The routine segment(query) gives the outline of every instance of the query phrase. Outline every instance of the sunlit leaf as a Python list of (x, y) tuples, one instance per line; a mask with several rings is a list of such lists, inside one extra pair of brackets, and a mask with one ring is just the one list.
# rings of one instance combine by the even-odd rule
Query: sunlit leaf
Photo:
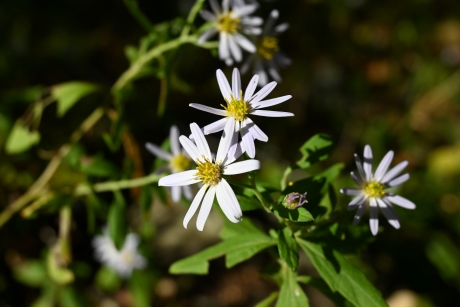
[(316, 163), (324, 160), (328, 158), (334, 148), (334, 144), (331, 137), (325, 134), (317, 134), (312, 137), (306, 142), (301, 146), (300, 150), (303, 156), (300, 160), (296, 163), (298, 167), (303, 169), (307, 168)]
[(30, 287), (40, 287), (45, 280), (47, 279), (47, 275), (45, 266), (42, 261), (32, 260), (24, 263), (18, 266), (13, 268), (13, 274), (16, 280)]
[(278, 299), (275, 307), (287, 307), (285, 306), (294, 307), (308, 307), (309, 303), (308, 299), (304, 292), (296, 280), (296, 274), (290, 270), (286, 270), (281, 287)]
[(273, 212), (279, 216), (296, 222), (308, 222), (314, 220), (314, 218), (309, 211), (302, 207), (297, 208), (292, 210), (287, 208), (286, 208), (280, 204), (277, 204), (273, 206)]
[(5, 147), (6, 154), (18, 154), (23, 152), (27, 150), (40, 141), (40, 133), (37, 131), (30, 131), (29, 127), (25, 125), (25, 124), (21, 119), (17, 120), (8, 136)]
[(72, 81), (70, 82), (63, 83), (53, 86), (51, 89), (51, 93), (53, 97), (57, 100), (57, 116), (61, 117), (76, 103), (81, 99), (86, 96), (101, 89), (100, 87), (94, 84), (86, 82), (76, 81)]

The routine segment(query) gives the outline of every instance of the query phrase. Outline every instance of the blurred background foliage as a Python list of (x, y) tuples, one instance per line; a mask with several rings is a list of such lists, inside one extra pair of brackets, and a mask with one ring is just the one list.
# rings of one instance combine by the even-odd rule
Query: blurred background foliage
[[(268, 122), (263, 116), (257, 122), (270, 138), (269, 143), (258, 143), (258, 157), (262, 162), (260, 180), (277, 186), (285, 168), (301, 157), (297, 149), (311, 136), (318, 132), (330, 134), (337, 145), (333, 155), (324, 165), (343, 161), (347, 166), (334, 186), (336, 190), (352, 184), (348, 172), (354, 170), (353, 153), (361, 154), (365, 144), (371, 144), (377, 161), (390, 149), (395, 150), (395, 163), (408, 159), (411, 178), (399, 192), (418, 205), (415, 211), (398, 210), (403, 227), (397, 232), (381, 217), (384, 230), (355, 258), (348, 259), (363, 270), (392, 306), (457, 306), (460, 298), (460, 193), (458, 187), (460, 175), (460, 2), (448, 0), (373, 1), (367, 0), (289, 0), (285, 1), (262, 1), (256, 15), (264, 18), (275, 8), (280, 11), (280, 21), (288, 21), (291, 27), (280, 38), (280, 47), (294, 62), (280, 73), (284, 81), (273, 91), (275, 96), (290, 94), (294, 96), (279, 109), (295, 113), (295, 117)], [(215, 52), (185, 44), (162, 68), (154, 67), (149, 76), (138, 80), (123, 92), (124, 112), (103, 119), (73, 147), (50, 184), (64, 193), (38, 212), (20, 212), (0, 229), (0, 306), (50, 306), (48, 297), (56, 297), (61, 306), (149, 306), (151, 301), (156, 306), (252, 306), (276, 288), (269, 280), (260, 279), (258, 272), (267, 261), (262, 255), (226, 271), (222, 259), (212, 261), (208, 276), (172, 276), (167, 274), (170, 263), (218, 241), (217, 233), (222, 224), (217, 214), (209, 219), (204, 232), (183, 229), (181, 223), (187, 204), (160, 203), (167, 198), (160, 188), (151, 187), (155, 192), (152, 200), (143, 189), (132, 189), (123, 194), (130, 204), (154, 204), (151, 210), (129, 209), (127, 216), (129, 226), (143, 235), (141, 251), (149, 260), (148, 270), (136, 272), (127, 283), (95, 263), (90, 239), (102, 226), (112, 196), (103, 194), (100, 198), (73, 199), (65, 194), (66, 186), (87, 181), (94, 182), (102, 178), (132, 178), (149, 174), (154, 168), (154, 158), (143, 149), (145, 141), (160, 144), (168, 137), (170, 126), (175, 123), (186, 136), (191, 119), (202, 126), (210, 122), (212, 116), (187, 107), (193, 102), (211, 105), (222, 104), (214, 70), (221, 68), (229, 77), (231, 70), (218, 60)], [(0, 2), (0, 147), (0, 206), (2, 210), (21, 195), (37, 178), (56, 151), (93, 109), (108, 104), (101, 92), (107, 91), (127, 67), (146, 31), (130, 14), (123, 1), (89, 0), (46, 1), (16, 0)], [(59, 235), (59, 215), (64, 205), (72, 205), (71, 243), (72, 256), (67, 277), (75, 280), (71, 285), (52, 278), (48, 257)], [(100, 84), (100, 90), (86, 96), (60, 118), (55, 104), (43, 109), (31, 108), (33, 103), (57, 91), (54, 85), (75, 80)], [(139, 0), (139, 7), (154, 25), (173, 19), (179, 29), (194, 0), (156, 1)], [(32, 129), (40, 132), (40, 140), (33, 136), (31, 150), (9, 155), (5, 150), (7, 136), (18, 118), (33, 122)], [(150, 36), (143, 44), (178, 35), (173, 26), (164, 32), (159, 25), (156, 37)], [(332, 306), (317, 291), (307, 288), (312, 306)], [(111, 129), (119, 129), (121, 150), (103, 137)], [(126, 124), (123, 128), (113, 127), (113, 117), (121, 116)], [(306, 259), (301, 259), (300, 269), (310, 273), (313, 269)], [(350, 199), (339, 194), (338, 205), (344, 208)], [(212, 148), (217, 148), (218, 137), (210, 136)], [(34, 122), (35, 112), (42, 112), (40, 122)], [(257, 219), (257, 210), (244, 215)], [(245, 75), (242, 83), (247, 83), (251, 76)]]

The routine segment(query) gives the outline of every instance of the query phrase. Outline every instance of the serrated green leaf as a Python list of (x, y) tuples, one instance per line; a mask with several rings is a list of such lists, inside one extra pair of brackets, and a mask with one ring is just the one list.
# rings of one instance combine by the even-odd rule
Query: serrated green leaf
[(338, 292), (344, 297), (356, 306), (377, 307), (386, 307), (388, 306), (383, 299), (381, 294), (367, 279), (364, 274), (348, 262), (341, 254), (336, 251), (318, 244), (299, 239), (298, 243), (308, 256), (319, 273), (324, 280), (329, 286), (333, 292)]
[(325, 134), (317, 134), (312, 137), (306, 142), (301, 146), (300, 150), (303, 156), (300, 160), (296, 163), (299, 168), (305, 169), (318, 162), (327, 159), (331, 153), (334, 147), (334, 144), (331, 137)]
[(94, 84), (86, 82), (74, 81), (63, 83), (53, 86), (51, 89), (51, 94), (57, 101), (57, 113), (58, 117), (62, 117), (74, 104), (84, 97), (96, 91), (100, 90), (100, 87)]
[(30, 287), (40, 287), (47, 278), (47, 274), (45, 266), (42, 261), (32, 260), (26, 262), (21, 265), (14, 267), (13, 272), (14, 278), (20, 282)]
[(272, 211), (279, 216), (296, 222), (308, 222), (314, 220), (314, 218), (309, 211), (302, 207), (297, 208), (292, 210), (286, 208), (280, 204), (276, 204), (275, 206), (274, 204)]
[(296, 280), (296, 274), (289, 270), (285, 270), (285, 273), (281, 287), (278, 299), (275, 307), (308, 307), (309, 303), (308, 299), (304, 292)]
[(249, 235), (235, 237), (208, 248), (199, 253), (175, 262), (170, 266), (169, 271), (172, 274), (207, 274), (209, 265), (208, 261), (226, 255), (226, 267), (229, 268), (251, 257), (260, 251), (268, 247), (276, 244), (275, 240), (265, 235), (255, 234), (247, 234)]
[(294, 272), (297, 268), (299, 259), (298, 248), (295, 237), (293, 235), (292, 230), (288, 227), (284, 226), (283, 228), (279, 229), (278, 234), (278, 249), (280, 257), (285, 261), (289, 268)]
[(278, 296), (278, 292), (272, 292), (270, 295), (261, 301), (256, 305), (253, 307), (270, 307), (273, 302), (275, 301)]
[(7, 154), (18, 154), (23, 152), (27, 150), (40, 141), (40, 133), (37, 131), (30, 131), (28, 126), (26, 126), (24, 122), (19, 118), (15, 123), (6, 141), (5, 150)]

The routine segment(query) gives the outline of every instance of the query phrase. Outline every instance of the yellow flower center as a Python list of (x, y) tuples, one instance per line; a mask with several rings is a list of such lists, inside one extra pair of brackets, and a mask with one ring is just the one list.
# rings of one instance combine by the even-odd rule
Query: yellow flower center
[(233, 34), (237, 33), (240, 26), (240, 19), (236, 17), (233, 16), (232, 11), (229, 12), (218, 17), (218, 25), (217, 25), (219, 32), (226, 32), (232, 34)]
[(383, 197), (386, 193), (384, 189), (385, 189), (384, 184), (383, 186), (380, 182), (374, 181), (369, 181), (364, 187), (364, 194), (368, 197), (374, 197), (379, 198)]
[(276, 52), (279, 51), (278, 40), (277, 38), (273, 37), (263, 37), (257, 48), (257, 52), (264, 58), (268, 60), (271, 60)]
[(243, 98), (243, 94), (241, 90), (239, 98), (235, 98), (232, 93), (231, 95), (230, 93), (230, 99), (224, 98), (227, 103), (227, 106), (221, 105), (226, 111), (228, 117), (233, 117), (238, 121), (243, 121), (246, 117), (246, 116), (250, 111), (250, 107), (244, 99)]
[(197, 172), (196, 174), (196, 178), (200, 180), (206, 185), (213, 186), (220, 182), (222, 175), (223, 171), (221, 165), (215, 162), (214, 163), (210, 161), (210, 160), (203, 156), (204, 162), (198, 161), (197, 162), (198, 166), (196, 168)]
[(175, 156), (174, 156), (170, 162), (170, 166), (174, 172), (181, 172), (186, 170), (189, 169), (190, 163), (190, 158), (189, 158), (183, 154), (179, 154)]

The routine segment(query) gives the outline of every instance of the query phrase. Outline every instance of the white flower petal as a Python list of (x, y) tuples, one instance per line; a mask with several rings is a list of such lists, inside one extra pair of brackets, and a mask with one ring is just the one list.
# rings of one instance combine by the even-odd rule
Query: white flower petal
[(290, 95), (285, 95), (287, 96), (282, 96), (280, 97), (267, 100), (263, 101), (259, 101), (259, 102), (251, 105), (253, 106), (251, 107), (260, 109), (261, 108), (266, 108), (271, 106), (276, 105), (288, 100), (293, 97)]
[(184, 218), (183, 222), (183, 226), (187, 229), (187, 226), (189, 222), (197, 210), (202, 200), (208, 186), (204, 185), (200, 189), (193, 200)]
[(384, 184), (391, 180), (404, 170), (404, 168), (408, 165), (408, 161), (402, 161), (387, 172), (383, 177), (381, 181)]
[(227, 79), (223, 73), (222, 70), (218, 69), (216, 72), (217, 79), (219, 87), (224, 98), (230, 99), (231, 95), (230, 96), (231, 92), (230, 86), (227, 80)]
[(191, 107), (200, 110), (210, 113), (222, 116), (226, 116), (226, 111), (221, 109), (218, 109), (207, 106), (200, 104), (192, 103), (188, 105)]
[(172, 174), (161, 178), (158, 183), (159, 186), (178, 186), (194, 184), (195, 183), (200, 182), (200, 180), (195, 179), (195, 178), (197, 171), (195, 170), (190, 170), (186, 171)]
[(206, 126), (202, 129), (204, 134), (206, 135), (221, 131), (223, 130), (227, 122), (228, 118), (229, 117), (225, 117), (221, 119)]
[(187, 137), (182, 135), (182, 136), (179, 137), (179, 140), (182, 146), (187, 153), (190, 157), (192, 159), (195, 161), (197, 161), (197, 159), (201, 158), (201, 154), (198, 149), (196, 145), (188, 138)]
[(283, 33), (285, 31), (289, 28), (289, 24), (287, 23), (283, 23), (278, 25), (277, 25), (274, 30), (274, 33), (278, 35), (279, 34)]
[(230, 159), (228, 155), (226, 157), (224, 161), (223, 160), (223, 165), (226, 166), (231, 164), (237, 159), (244, 153), (244, 148), (243, 150), (242, 142), (237, 142), (235, 148), (236, 148), (232, 159)]
[(385, 196), (384, 198), (394, 204), (407, 209), (415, 209), (416, 207), (416, 205), (414, 203), (407, 199), (398, 195), (388, 195), (390, 196)]
[(234, 68), (232, 76), (232, 91), (233, 95), (235, 98), (239, 98), (240, 93), (241, 89), (241, 80), (239, 70), (236, 68)]
[(359, 208), (359, 206), (363, 205), (365, 201), (365, 195), (363, 194), (361, 194), (357, 196), (348, 204), (348, 210), (354, 210)]
[(181, 186), (172, 186), (171, 190), (172, 200), (177, 203), (178, 202), (180, 201), (181, 193)]
[(247, 126), (246, 125), (246, 120), (241, 123), (241, 133), (243, 145), (247, 153), (250, 158), (254, 158), (256, 152), (255, 148), (254, 139)]
[(269, 15), (269, 16), (265, 22), (263, 33), (264, 33), (264, 36), (272, 36), (271, 33), (273, 31), (271, 31), (274, 26), (275, 23), (279, 16), (279, 14), (278, 10), (272, 10)]
[(294, 116), (294, 114), (290, 112), (273, 111), (265, 110), (254, 110), (250, 112), (251, 115), (255, 115), (269, 117), (287, 117)]
[(249, 35), (253, 35), (257, 36), (261, 34), (262, 33), (262, 29), (259, 27), (252, 27), (248, 26), (248, 27), (243, 28), (242, 32)]
[(361, 160), (357, 154), (354, 154), (355, 161), (359, 174), (361, 177), (364, 182), (366, 179), (366, 178), (363, 167)]
[(238, 33), (235, 33), (233, 36), (237, 44), (247, 51), (251, 53), (254, 53), (256, 50), (256, 46), (248, 39), (244, 36)]
[(226, 175), (232, 175), (246, 173), (255, 170), (260, 169), (260, 161), (252, 159), (248, 159), (250, 160), (246, 160), (234, 163), (227, 166), (224, 170), (223, 174)]
[(216, 187), (214, 186), (209, 188), (202, 202), (202, 205), (199, 213), (197, 219), (196, 225), (198, 230), (202, 231), (204, 227), (204, 225), (209, 215), (212, 206), (216, 191)]
[(353, 225), (357, 225), (361, 220), (364, 213), (367, 207), (368, 206), (364, 203), (362, 203), (359, 207), (354, 217), (353, 224)]
[(377, 203), (374, 197), (369, 199), (370, 207), (370, 217), (369, 224), (371, 229), (371, 233), (375, 236), (378, 232), (378, 223), (379, 225), (378, 216), (378, 212)]
[(400, 225), (399, 218), (391, 205), (391, 204), (385, 202), (381, 199), (376, 199), (376, 200), (381, 211), (387, 220), (395, 229), (399, 229)]
[(222, 3), (222, 9), (224, 13), (227, 13), (229, 10), (230, 0), (223, 0)]
[(268, 141), (268, 136), (253, 122), (250, 118), (246, 118), (246, 125), (249, 129), (249, 131), (252, 135), (254, 139), (257, 139), (261, 141), (266, 142)]
[(226, 216), (231, 222), (236, 223), (240, 222), (239, 218), (242, 216), (242, 212), (238, 217), (234, 210), (235, 206), (239, 207), (239, 204), (233, 191), (224, 178), (216, 186), (216, 195), (218, 203), (222, 210)]
[(218, 32), (217, 31), (215, 28), (212, 28), (202, 33), (198, 39), (197, 43), (200, 44), (202, 44), (207, 41), (214, 35)]
[(362, 186), (364, 182), (363, 181), (361, 177), (355, 173), (353, 172), (351, 172), (351, 176), (354, 181), (358, 186)]
[(242, 52), (240, 48), (237, 44), (234, 38), (234, 37), (229, 35), (228, 38), (228, 44), (230, 52), (233, 58), (234, 58), (236, 62), (241, 62), (242, 58)]
[(254, 5), (256, 4), (252, 5), (247, 5), (239, 7), (234, 8), (233, 11), (234, 15), (238, 17), (241, 17), (246, 16), (251, 14), (257, 9), (258, 5)]
[(174, 157), (169, 153), (165, 151), (159, 147), (151, 143), (146, 143), (145, 146), (148, 151), (154, 155), (164, 160), (169, 161)]
[(279, 83), (282, 79), (280, 75), (279, 74), (278, 69), (275, 63), (275, 61), (271, 61), (267, 63), (269, 68), (268, 67), (268, 72), (271, 77), (276, 81)]
[[(202, 155), (209, 160), (212, 160), (211, 152), (208, 144), (206, 138), (205, 138), (203, 133), (199, 127), (196, 123), (191, 123), (190, 126), (191, 131), (199, 152)], [(200, 161), (204, 162), (202, 157), (199, 157)]]
[(233, 160), (231, 161), (238, 159), (236, 158), (236, 154), (238, 143), (238, 138), (240, 130), (240, 122), (235, 120), (232, 116), (231, 118), (228, 119), (231, 120), (235, 121), (234, 130), (233, 129), (233, 134), (228, 151), (226, 158), (226, 159)]
[(216, 16), (209, 11), (207, 10), (201, 10), (199, 13), (204, 20), (211, 22), (216, 21)]
[(385, 184), (386, 186), (390, 187), (394, 187), (403, 183), (409, 179), (410, 177), (411, 176), (407, 173), (396, 178)]
[(357, 196), (363, 193), (361, 189), (351, 188), (342, 188), (341, 190), (340, 188), (340, 193), (350, 196)]
[(271, 93), (276, 86), (278, 84), (274, 81), (266, 85), (261, 89), (253, 96), (249, 102), (251, 105), (251, 106), (255, 105), (264, 98)]
[(211, 8), (213, 11), (215, 15), (222, 13), (221, 8), (218, 2), (216, 1), (218, 0), (209, 0), (209, 1)]
[(254, 75), (250, 81), (247, 87), (245, 92), (244, 99), (246, 101), (250, 100), (257, 86), (259, 77), (258, 75)]
[(219, 44), (218, 49), (219, 59), (224, 60), (230, 58), (230, 53), (228, 43), (228, 37), (226, 33), (224, 32), (220, 32), (219, 39)]
[(182, 188), (184, 195), (187, 200), (191, 200), (193, 197), (192, 190), (190, 186), (184, 186), (180, 187)]
[(368, 145), (366, 145), (364, 149), (364, 162), (363, 166), (365, 175), (366, 175), (366, 179), (367, 181), (371, 181), (372, 179), (372, 161), (373, 157), (371, 147)]
[(235, 119), (233, 118), (228, 118), (227, 122), (225, 126), (224, 131), (222, 135), (219, 143), (218, 150), (216, 156), (216, 161), (220, 163), (224, 161), (226, 156), (229, 152), (229, 149), (232, 144), (232, 140), (234, 139), (235, 129), (234, 130), (235, 124)]
[(393, 151), (389, 151), (384, 157), (380, 163), (379, 164), (375, 172), (374, 177), (375, 180), (380, 181), (383, 177), (387, 171), (389, 166), (390, 165), (394, 155), (394, 153)]
[(178, 155), (182, 152), (181, 151), (179, 140), (179, 131), (177, 127), (178, 126), (173, 125), (170, 129), (170, 140), (171, 150), (174, 156)]
[(136, 250), (138, 245), (139, 245), (140, 240), (139, 236), (134, 233), (131, 233), (127, 235), (123, 244), (122, 250)]
[(261, 26), (263, 23), (263, 19), (259, 17), (245, 17), (240, 19), (240, 23), (244, 26)]

